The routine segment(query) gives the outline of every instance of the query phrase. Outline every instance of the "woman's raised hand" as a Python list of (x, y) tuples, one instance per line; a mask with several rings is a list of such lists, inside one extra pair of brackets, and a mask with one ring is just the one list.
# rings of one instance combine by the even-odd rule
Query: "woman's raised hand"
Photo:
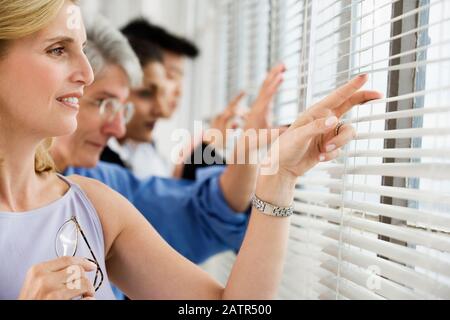
[(361, 75), (352, 80), (303, 113), (279, 139), (276, 143), (276, 147), (277, 151), (271, 153), (271, 161), (276, 161), (278, 168), (278, 173), (285, 177), (295, 179), (302, 175), (316, 165), (319, 161), (329, 161), (338, 157), (340, 148), (342, 147), (354, 138), (355, 133), (352, 127), (348, 125), (342, 125), (336, 135), (336, 127), (341, 117), (355, 106), (376, 99), (381, 98), (381, 94), (375, 91), (364, 91), (360, 90), (367, 80), (367, 75)]

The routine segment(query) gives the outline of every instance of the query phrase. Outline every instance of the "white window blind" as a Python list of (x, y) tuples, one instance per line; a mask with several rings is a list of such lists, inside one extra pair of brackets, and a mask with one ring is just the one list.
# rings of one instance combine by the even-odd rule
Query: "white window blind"
[(259, 87), (265, 76), (268, 68), (269, 30), (269, 0), (226, 0), (221, 2), (220, 7), (222, 14), (219, 20), (222, 25), (221, 27), (225, 34), (225, 50), (219, 53), (226, 62), (226, 70), (222, 86), (225, 85), (226, 89), (225, 101), (223, 106), (225, 106), (241, 91), (246, 91), (248, 103), (251, 103), (258, 93)]
[(244, 58), (246, 62), (245, 71), (245, 76), (246, 84), (242, 89), (246, 91), (248, 95), (247, 103), (250, 105), (252, 101), (256, 98), (259, 92), (260, 86), (266, 76), (269, 60), (269, 13), (270, 11), (269, 0), (242, 0), (238, 2), (243, 4), (244, 19), (242, 32), (246, 33), (246, 42), (244, 45), (245, 54)]
[(287, 124), (292, 122), (297, 116), (300, 110), (304, 110), (306, 106), (306, 90), (308, 78), (308, 67), (309, 63), (308, 58), (311, 12), (311, 1), (287, 0), (271, 0), (270, 13), (270, 65), (273, 66), (282, 61), (286, 66), (287, 71), (284, 78), (284, 82), (275, 101), (274, 112), (274, 120), (276, 124)]
[(385, 91), (385, 99), (358, 107), (347, 117), (359, 134), (336, 162), (322, 165), (300, 180), (296, 196), (297, 212), (291, 237), (288, 277), (295, 285), (285, 297), (323, 299), (450, 299), (450, 143), (449, 139), (450, 109), (448, 105), (450, 78), (450, 49), (445, 30), (449, 30), (450, 3), (444, 0), (418, 1), (374, 0), (342, 1), (315, 1), (313, 28), (314, 58), (309, 89), (310, 105), (357, 74), (364, 72), (370, 75), (369, 88)]
[[(348, 145), (339, 159), (331, 163), (322, 164), (299, 180), (295, 196), (296, 213), (293, 218), (285, 270), (279, 294), (280, 299), (450, 299), (450, 36), (450, 0), (271, 0), (268, 4), (267, 28), (250, 38), (265, 39), (263, 32), (267, 32), (268, 39), (267, 68), (279, 61), (285, 62), (289, 71), (275, 103), (274, 113), (277, 123), (289, 123), (303, 110), (358, 74), (369, 73), (367, 88), (383, 91), (385, 98), (355, 108), (345, 119), (356, 128), (357, 138)], [(251, 33), (251, 28), (245, 31), (242, 26), (265, 24), (264, 19), (251, 13), (257, 4), (248, 0), (243, 5), (249, 14), (242, 14), (235, 24), (241, 34)], [(246, 65), (244, 57), (238, 64), (247, 71), (265, 57), (249, 54), (252, 59)], [(232, 262), (228, 261), (221, 267), (225, 274)], [(251, 79), (248, 72), (242, 79)], [(251, 44), (248, 51), (258, 46)], [(235, 73), (230, 65), (227, 70)]]

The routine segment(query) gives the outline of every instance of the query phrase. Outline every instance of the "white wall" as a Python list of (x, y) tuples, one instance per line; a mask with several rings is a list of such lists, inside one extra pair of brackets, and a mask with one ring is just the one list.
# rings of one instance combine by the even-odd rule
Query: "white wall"
[(129, 20), (138, 17), (146, 17), (156, 23), (168, 28), (175, 33), (183, 34), (184, 26), (183, 18), (181, 17), (184, 7), (191, 1), (165, 0), (81, 0), (81, 6), (91, 13), (100, 12), (112, 21), (115, 26), (120, 27), (127, 23)]

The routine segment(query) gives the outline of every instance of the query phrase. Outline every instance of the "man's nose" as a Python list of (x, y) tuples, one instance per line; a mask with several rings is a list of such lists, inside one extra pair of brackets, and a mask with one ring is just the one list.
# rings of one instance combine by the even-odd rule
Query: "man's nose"
[(123, 112), (118, 112), (111, 121), (106, 121), (103, 125), (103, 129), (102, 131), (103, 133), (116, 138), (119, 139), (124, 137), (126, 133), (126, 126)]

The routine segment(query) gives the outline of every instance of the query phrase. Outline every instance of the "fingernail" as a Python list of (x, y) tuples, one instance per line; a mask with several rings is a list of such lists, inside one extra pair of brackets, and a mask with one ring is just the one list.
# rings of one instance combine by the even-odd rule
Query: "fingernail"
[(337, 123), (338, 122), (338, 118), (334, 116), (332, 116), (327, 119), (325, 123), (326, 127), (331, 127)]
[(321, 154), (319, 157), (319, 161), (321, 162), (325, 161), (326, 158), (325, 155)]
[(89, 260), (85, 259), (89, 265), (93, 268), (97, 268), (97, 265), (93, 262)]
[(326, 152), (328, 153), (334, 151), (336, 149), (336, 145), (332, 144), (331, 145), (327, 145), (326, 148)]

